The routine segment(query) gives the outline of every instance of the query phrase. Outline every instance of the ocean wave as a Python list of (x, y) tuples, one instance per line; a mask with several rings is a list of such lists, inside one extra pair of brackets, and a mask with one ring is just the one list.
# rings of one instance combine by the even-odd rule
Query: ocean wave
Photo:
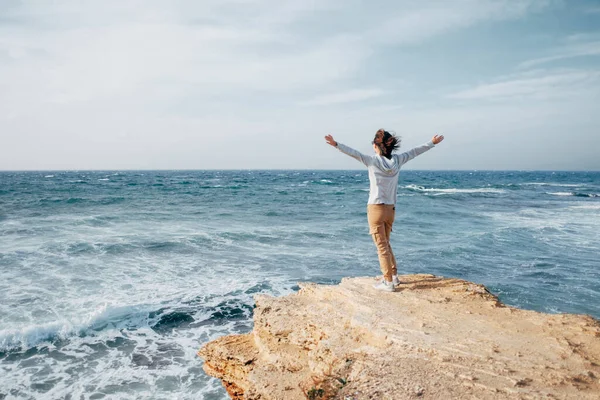
[(307, 184), (316, 185), (330, 185), (334, 183), (332, 180), (326, 179), (322, 179), (318, 180), (305, 180), (300, 183), (295, 183), (290, 185), (290, 186), (301, 187), (309, 185)]
[(123, 202), (127, 199), (125, 197), (117, 196), (111, 196), (113, 197), (95, 198), (72, 197), (54, 198), (43, 198), (38, 200), (38, 204), (42, 206), (50, 206), (63, 203), (70, 205), (76, 204), (79, 205), (109, 205)]
[(167, 240), (140, 240), (117, 242), (98, 242), (76, 241), (70, 243), (55, 245), (51, 247), (63, 252), (68, 255), (82, 255), (91, 254), (102, 255), (106, 254), (113, 255), (121, 255), (134, 252), (145, 251), (155, 253), (188, 253), (195, 250), (201, 245), (211, 245), (210, 240), (203, 237), (198, 238)]
[(197, 187), (200, 189), (236, 189), (234, 190), (241, 189), (245, 189), (249, 187), (248, 185), (240, 185), (236, 184), (228, 185), (223, 185), (219, 184), (213, 185), (208, 185), (204, 184)]
[(569, 207), (571, 209), (589, 209), (600, 210), (600, 203), (596, 203), (592, 204), (587, 204), (577, 205)]
[(547, 186), (566, 187), (577, 187), (586, 186), (583, 184), (568, 184), (562, 183), (542, 182), (525, 182), (527, 183), (523, 183), (520, 185), (531, 186)]
[(41, 205), (49, 205), (61, 203), (73, 204), (85, 201), (86, 199), (79, 197), (69, 197), (67, 198), (45, 198), (39, 199), (38, 203)]
[(143, 320), (143, 315), (148, 315), (148, 311), (145, 310), (143, 306), (129, 306), (115, 307), (104, 304), (81, 320), (77, 321), (61, 320), (27, 326), (20, 329), (8, 329), (0, 330), (0, 351), (21, 350), (33, 347), (43, 342), (52, 341), (59, 339), (66, 339), (74, 336), (83, 335), (92, 331), (99, 331), (105, 329), (110, 326), (117, 328), (126, 328)]
[(148, 327), (160, 334), (168, 334), (174, 330), (201, 325), (222, 325), (232, 320), (247, 319), (252, 317), (253, 307), (238, 299), (219, 302), (216, 306), (197, 305), (174, 308), (147, 304), (124, 306), (102, 305), (85, 317), (80, 320), (71, 321), (66, 319), (31, 325), (17, 329), (8, 329), (0, 330), (0, 352), (21, 351), (34, 347), (43, 343), (59, 340), (67, 340), (76, 336), (93, 336), (102, 331), (127, 329), (132, 330)]
[(503, 189), (491, 188), (464, 188), (466, 189), (452, 188), (445, 189), (439, 188), (427, 188), (412, 184), (404, 186), (404, 188), (409, 190), (428, 193), (439, 194), (469, 194), (492, 193), (503, 193), (507, 192)]
[(591, 193), (571, 192), (546, 192), (546, 194), (556, 196), (568, 196), (583, 197), (587, 197), (591, 198), (600, 197), (600, 194)]

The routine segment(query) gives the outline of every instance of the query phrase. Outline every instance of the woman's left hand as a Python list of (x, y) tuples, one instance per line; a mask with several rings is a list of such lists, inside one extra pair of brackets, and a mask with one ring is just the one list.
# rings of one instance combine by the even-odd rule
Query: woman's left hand
[(442, 135), (435, 135), (432, 139), (433, 144), (436, 145), (444, 140), (444, 136)]

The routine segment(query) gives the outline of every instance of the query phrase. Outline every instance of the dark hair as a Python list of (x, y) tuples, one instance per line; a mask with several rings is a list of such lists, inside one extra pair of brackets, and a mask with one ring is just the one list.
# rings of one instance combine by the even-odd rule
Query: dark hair
[(392, 152), (396, 150), (400, 147), (401, 138), (383, 129), (379, 129), (376, 133), (374, 138), (372, 142), (374, 144), (381, 150), (381, 154), (387, 158), (391, 160)]

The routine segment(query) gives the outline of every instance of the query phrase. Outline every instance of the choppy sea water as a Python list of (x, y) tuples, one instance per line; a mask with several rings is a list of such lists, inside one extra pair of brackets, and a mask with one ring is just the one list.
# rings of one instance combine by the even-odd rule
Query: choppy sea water
[[(205, 342), (226, 334), (248, 332), (252, 327), (253, 294), (265, 293), (277, 296), (293, 292), (299, 280), (333, 284), (346, 276), (376, 275), (379, 271), (376, 253), (366, 225), (367, 171), (164, 171), (86, 172), (0, 172), (0, 398), (47, 399), (155, 398), (160, 399), (227, 399), (219, 382), (205, 375), (195, 351)], [(402, 273), (427, 273), (467, 279), (484, 284), (506, 304), (551, 313), (586, 313), (600, 319), (600, 172), (456, 172), (402, 171), (392, 244)]]

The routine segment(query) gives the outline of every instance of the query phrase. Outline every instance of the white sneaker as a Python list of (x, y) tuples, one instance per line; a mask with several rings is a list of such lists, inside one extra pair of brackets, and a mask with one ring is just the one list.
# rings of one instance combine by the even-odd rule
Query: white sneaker
[(394, 275), (392, 278), (392, 282), (394, 286), (400, 285), (400, 282), (397, 276), (398, 275)]
[(391, 282), (387, 282), (384, 280), (383, 280), (378, 284), (373, 286), (375, 289), (389, 292), (393, 292), (395, 291), (394, 284)]

